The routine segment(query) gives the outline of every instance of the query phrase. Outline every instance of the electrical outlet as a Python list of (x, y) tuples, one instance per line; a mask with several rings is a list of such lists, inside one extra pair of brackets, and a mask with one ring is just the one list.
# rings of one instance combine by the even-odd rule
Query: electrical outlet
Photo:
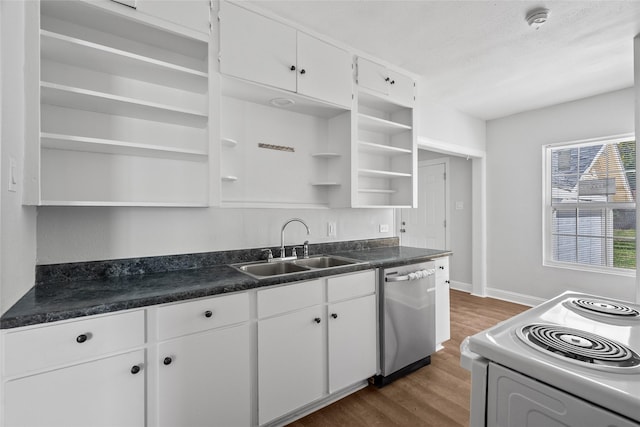
[(337, 229), (336, 222), (328, 222), (327, 225), (327, 236), (332, 237), (336, 237), (337, 235)]
[(385, 233), (389, 232), (389, 225), (387, 224), (379, 224), (379, 232), (381, 233)]

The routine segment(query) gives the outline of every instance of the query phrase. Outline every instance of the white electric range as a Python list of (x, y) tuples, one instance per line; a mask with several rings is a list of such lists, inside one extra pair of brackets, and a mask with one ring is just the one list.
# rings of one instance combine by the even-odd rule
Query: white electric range
[(565, 292), (557, 297), (467, 339), (461, 345), (461, 364), (472, 373), (471, 412), (470, 427), (515, 427), (592, 426), (615, 427), (640, 426), (640, 306), (597, 296)]

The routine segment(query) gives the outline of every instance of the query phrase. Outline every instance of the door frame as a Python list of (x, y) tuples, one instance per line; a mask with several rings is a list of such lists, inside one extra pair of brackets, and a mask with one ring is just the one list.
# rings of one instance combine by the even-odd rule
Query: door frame
[(418, 148), (440, 153), (451, 156), (463, 157), (472, 160), (472, 284), (471, 295), (487, 297), (487, 231), (486, 208), (486, 151), (472, 148), (427, 137), (419, 136), (418, 141)]
[[(445, 219), (446, 223), (445, 230), (445, 249), (450, 250), (451, 241), (450, 228), (451, 221), (450, 220), (450, 210), (451, 205), (450, 192), (450, 183), (448, 174), (450, 170), (450, 161), (449, 157), (441, 157), (441, 158), (419, 161), (418, 164), (418, 174), (420, 174), (420, 168), (426, 167), (438, 164), (444, 164), (445, 170)], [(402, 220), (402, 210), (400, 210), (398, 215), (396, 215), (396, 230), (400, 230), (402, 228), (401, 224)], [(400, 234), (400, 243), (402, 246), (402, 234)], [(420, 188), (418, 186), (418, 192), (420, 192)], [(417, 209), (421, 209), (419, 205)]]

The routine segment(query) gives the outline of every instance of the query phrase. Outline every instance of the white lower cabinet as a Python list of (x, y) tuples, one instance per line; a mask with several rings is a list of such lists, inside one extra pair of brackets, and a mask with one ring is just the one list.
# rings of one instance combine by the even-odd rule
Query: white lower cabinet
[(258, 420), (261, 425), (282, 417), (311, 403), (364, 381), (376, 373), (377, 365), (377, 328), (375, 282), (375, 273), (371, 270), (288, 285), (258, 292)]
[(159, 344), (158, 393), (159, 406), (158, 426), (163, 427), (190, 426), (216, 426), (225, 427), (250, 425), (250, 413), (249, 390), (250, 384), (249, 367), (249, 327), (247, 323), (237, 326), (209, 331), (175, 339)]
[(376, 298), (374, 294), (363, 297), (328, 305), (328, 340), (329, 392), (332, 393), (366, 378), (373, 376), (376, 372), (376, 352), (377, 348), (376, 317)]
[(370, 270), (262, 289), (112, 314), (1, 331), (2, 369), (0, 397), (0, 427), (197, 427), (201, 426), (244, 427), (283, 422), (297, 410), (320, 408), (340, 393), (350, 393), (377, 372), (377, 329), (375, 272)]
[(144, 349), (133, 352), (42, 373), (9, 381), (5, 384), (5, 412), (4, 425), (8, 427), (75, 427), (114, 427), (143, 427), (145, 423), (145, 388)]
[(13, 329), (2, 331), (2, 380), (0, 425), (7, 427), (91, 427), (130, 426), (145, 427), (145, 418), (147, 365), (146, 361), (144, 323), (144, 310), (129, 312)]
[(444, 342), (450, 339), (450, 294), (449, 257), (445, 256), (435, 260), (436, 271), (435, 276), (436, 288), (435, 292), (436, 302), (436, 344), (440, 345)]
[(205, 298), (158, 307), (156, 319), (158, 342), (154, 352), (154, 365), (157, 369), (157, 396), (154, 426), (163, 427), (200, 427), (236, 427), (249, 426), (251, 422), (250, 397), (250, 351), (249, 300), (248, 293), (243, 292), (209, 298)]
[(258, 326), (258, 385), (259, 423), (263, 424), (322, 397), (324, 392), (323, 350), (324, 352), (322, 323), (324, 319), (322, 306), (318, 305), (298, 311), (259, 321)]

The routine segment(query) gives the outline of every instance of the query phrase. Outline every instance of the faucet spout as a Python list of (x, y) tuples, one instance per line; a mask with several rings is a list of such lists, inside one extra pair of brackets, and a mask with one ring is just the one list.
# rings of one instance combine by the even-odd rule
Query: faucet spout
[(308, 226), (302, 219), (298, 218), (292, 218), (285, 222), (281, 230), (281, 247), (280, 258), (283, 259), (286, 257), (285, 248), (284, 238), (285, 230), (286, 226), (292, 222), (298, 222), (304, 225), (306, 229), (308, 235), (310, 234), (310, 230)]

